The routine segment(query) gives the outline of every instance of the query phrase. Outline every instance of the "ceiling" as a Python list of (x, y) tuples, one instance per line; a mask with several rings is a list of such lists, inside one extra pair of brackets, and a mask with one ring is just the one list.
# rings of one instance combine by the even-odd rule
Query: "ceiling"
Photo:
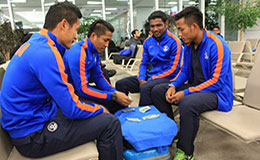
[[(22, 21), (24, 25), (25, 29), (27, 27), (33, 27), (31, 28), (37, 27), (41, 28), (44, 18), (44, 16), (42, 12), (41, 1), (42, 0), (23, 0), (27, 2), (25, 3), (12, 3), (13, 5), (13, 9), (14, 13), (15, 21)], [(105, 0), (106, 11), (106, 16), (107, 20), (112, 19), (117, 16), (122, 14), (123, 13), (128, 11), (129, 7), (127, 0)], [(97, 1), (101, 2), (101, 0), (74, 0), (76, 4), (81, 10), (83, 16), (92, 16), (93, 14), (97, 16), (101, 16), (102, 5), (100, 3), (99, 5), (93, 4), (88, 4), (88, 1)], [(133, 4), (134, 8), (143, 8), (141, 7), (148, 8), (146, 7), (152, 8), (156, 5), (154, 0), (133, 0)], [(0, 0), (0, 11), (5, 18), (9, 18), (9, 14), (7, 4), (7, 0)], [(159, 8), (171, 8), (172, 6), (173, 5), (168, 5), (168, 2), (176, 1), (177, 2), (179, 0), (159, 0)], [(65, 1), (63, 0), (44, 0), (45, 7), (45, 11), (46, 13), (48, 9), (51, 4), (53, 4), (58, 1)], [(184, 4), (189, 2), (187, 1), (189, 0), (183, 0)], [(73, 0), (69, 0), (69, 1), (73, 1)]]

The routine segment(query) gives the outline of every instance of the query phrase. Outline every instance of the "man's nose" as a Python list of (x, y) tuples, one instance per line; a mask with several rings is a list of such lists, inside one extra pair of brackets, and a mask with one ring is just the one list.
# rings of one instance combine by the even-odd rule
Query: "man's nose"
[(178, 35), (181, 39), (182, 35), (182, 34), (179, 30)]
[(105, 47), (108, 47), (109, 46), (109, 42), (106, 42), (105, 45)]
[(77, 32), (74, 37), (74, 40), (77, 40), (78, 38)]

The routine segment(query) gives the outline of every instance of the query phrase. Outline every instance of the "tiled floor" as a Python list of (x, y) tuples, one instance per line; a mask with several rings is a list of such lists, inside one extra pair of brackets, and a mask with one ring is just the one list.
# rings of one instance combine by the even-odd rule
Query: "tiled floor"
[[(200, 122), (200, 126), (195, 142), (195, 150), (194, 155), (196, 160), (260, 160), (260, 143), (258, 142), (249, 143), (247, 144), (221, 130), (213, 126), (202, 120)], [(128, 72), (119, 65), (115, 65), (110, 62), (104, 62), (107, 66), (108, 69), (113, 69), (117, 70), (117, 74), (111, 78), (111, 83), (114, 85), (116, 81), (120, 79), (131, 75), (135, 75), (136, 72)], [(133, 101), (132, 106), (137, 106), (139, 101), (139, 94), (131, 94)], [(176, 149), (174, 145), (171, 149), (171, 154), (173, 155)]]

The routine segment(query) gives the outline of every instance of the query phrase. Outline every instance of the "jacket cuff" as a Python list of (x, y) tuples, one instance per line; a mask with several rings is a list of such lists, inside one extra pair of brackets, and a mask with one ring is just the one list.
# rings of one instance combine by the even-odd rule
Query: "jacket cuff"
[(185, 96), (191, 93), (189, 93), (189, 88), (184, 90), (184, 94)]
[(112, 97), (111, 99), (112, 95), (113, 92), (108, 92), (107, 95), (107, 100), (112, 100)]

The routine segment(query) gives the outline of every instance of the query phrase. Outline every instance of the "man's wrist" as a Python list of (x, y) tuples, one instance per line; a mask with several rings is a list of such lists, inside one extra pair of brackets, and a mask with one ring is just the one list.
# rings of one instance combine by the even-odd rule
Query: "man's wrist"
[(116, 92), (113, 92), (111, 95), (111, 99), (112, 101), (116, 101), (117, 100), (117, 96)]
[(175, 86), (174, 85), (170, 83), (169, 85), (168, 83), (168, 88), (174, 87), (175, 89)]

